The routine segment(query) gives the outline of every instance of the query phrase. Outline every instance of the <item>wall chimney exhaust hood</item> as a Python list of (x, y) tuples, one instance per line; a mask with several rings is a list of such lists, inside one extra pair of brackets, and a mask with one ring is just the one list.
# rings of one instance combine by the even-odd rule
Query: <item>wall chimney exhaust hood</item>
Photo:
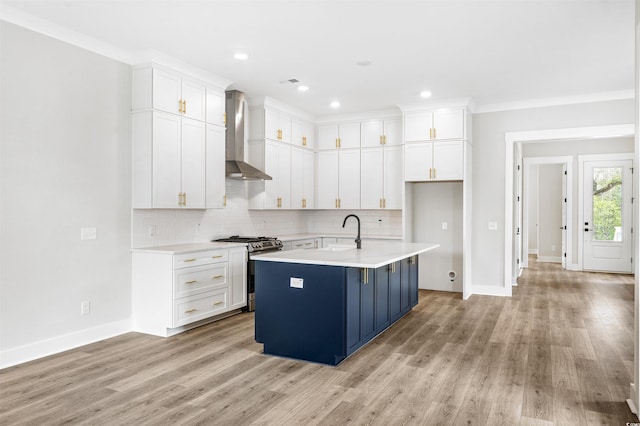
[(244, 161), (244, 105), (245, 107), (244, 93), (236, 90), (226, 92), (225, 110), (227, 119), (226, 140), (226, 162), (225, 169), (227, 178), (242, 180), (272, 180), (272, 177)]

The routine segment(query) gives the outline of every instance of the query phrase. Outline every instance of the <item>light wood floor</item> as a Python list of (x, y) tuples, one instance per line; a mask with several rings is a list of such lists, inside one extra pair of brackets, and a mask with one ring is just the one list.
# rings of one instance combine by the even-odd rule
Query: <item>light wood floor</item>
[(268, 425), (311, 424), (400, 424), (573, 425), (604, 424), (619, 425), (638, 420), (626, 407), (633, 367), (633, 278), (629, 276), (566, 272), (552, 264), (537, 264), (532, 261), (511, 298), (475, 296), (463, 302), (458, 294), (420, 291), (420, 304), (402, 320), (336, 368), (264, 355), (253, 339), (253, 314), (242, 314), (167, 339), (131, 333), (60, 354), (0, 371), (0, 425), (93, 424), (97, 425), (252, 424)]

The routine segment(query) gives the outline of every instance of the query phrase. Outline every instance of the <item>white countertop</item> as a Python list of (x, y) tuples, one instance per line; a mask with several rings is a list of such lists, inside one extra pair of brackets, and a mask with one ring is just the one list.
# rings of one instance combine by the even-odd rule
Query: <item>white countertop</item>
[(438, 248), (440, 244), (420, 243), (410, 243), (389, 241), (385, 242), (377, 241), (363, 241), (361, 250), (356, 249), (354, 245), (347, 249), (342, 245), (326, 249), (301, 249), (266, 253), (252, 256), (252, 260), (263, 261), (334, 266), (370, 268), (377, 268), (402, 259), (430, 251)]
[(149, 247), (137, 248), (130, 249), (132, 252), (145, 253), (155, 253), (174, 254), (178, 254), (218, 249), (224, 249), (242, 247), (246, 248), (247, 244), (243, 243), (217, 242), (205, 242), (201, 243), (190, 243), (170, 245)]

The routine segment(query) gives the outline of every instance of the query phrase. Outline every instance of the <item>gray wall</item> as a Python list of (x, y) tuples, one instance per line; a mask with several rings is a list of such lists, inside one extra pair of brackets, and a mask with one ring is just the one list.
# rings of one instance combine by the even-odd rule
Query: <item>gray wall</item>
[[(473, 285), (502, 287), (504, 283), (504, 240), (505, 208), (504, 204), (505, 172), (505, 132), (511, 132), (620, 124), (626, 124), (635, 122), (634, 112), (635, 108), (633, 99), (624, 100), (496, 112), (473, 114), (473, 190), (472, 254)], [(498, 232), (488, 230), (488, 221), (497, 221), (499, 225)]]
[(563, 168), (561, 164), (544, 164), (539, 166), (538, 185), (538, 235), (539, 239), (538, 244), (538, 257), (543, 260), (561, 261), (562, 251), (562, 232), (560, 228), (562, 225), (562, 186)]
[[(0, 71), (1, 141), (0, 172), (2, 211), (0, 222), (0, 351), (90, 329), (118, 329), (130, 320), (130, 217), (131, 213), (130, 192), (130, 66), (98, 55), (0, 20)], [(97, 227), (97, 240), (80, 241), (80, 227)], [(91, 315), (80, 316), (80, 304), (84, 299), (91, 302)]]

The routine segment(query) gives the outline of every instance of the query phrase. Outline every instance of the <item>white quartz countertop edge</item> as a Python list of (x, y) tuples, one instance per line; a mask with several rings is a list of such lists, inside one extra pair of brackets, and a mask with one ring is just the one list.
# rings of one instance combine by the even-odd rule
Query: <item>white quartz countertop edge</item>
[[(345, 234), (304, 233), (302, 234), (297, 234), (281, 235), (277, 237), (284, 242), (315, 238), (333, 238), (348, 239), (355, 240), (355, 233)], [(362, 240), (392, 240), (401, 241), (403, 238), (400, 236), (379, 236), (368, 235), (364, 236), (360, 236)]]
[(428, 252), (438, 248), (440, 244), (420, 243), (403, 243), (399, 242), (371, 243), (359, 250), (354, 248), (348, 250), (336, 251), (318, 249), (314, 250), (299, 249), (281, 252), (271, 252), (252, 256), (252, 260), (261, 261), (333, 266), (367, 268), (376, 268), (416, 255)]
[(245, 249), (248, 244), (244, 243), (215, 242), (205, 242), (201, 243), (189, 243), (160, 246), (137, 248), (133, 248), (130, 250), (134, 253), (150, 253), (173, 254), (179, 254), (196, 252), (208, 250), (236, 248), (240, 247)]

